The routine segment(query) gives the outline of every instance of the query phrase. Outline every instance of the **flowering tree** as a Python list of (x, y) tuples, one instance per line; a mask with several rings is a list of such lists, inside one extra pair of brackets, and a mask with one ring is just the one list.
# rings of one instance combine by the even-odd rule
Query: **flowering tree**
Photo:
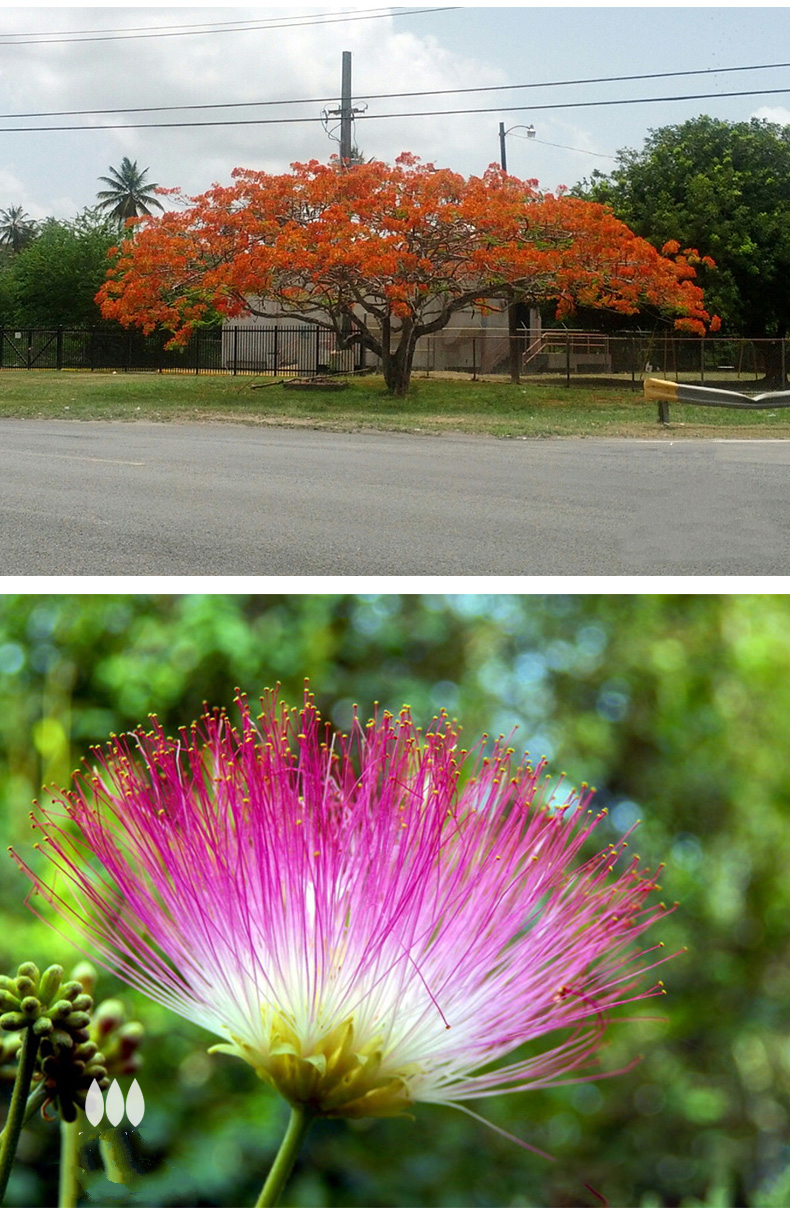
[(327, 326), (343, 345), (359, 342), (381, 360), (388, 390), (400, 396), (407, 391), (417, 339), (444, 329), (454, 314), (473, 305), (491, 309), (498, 301), (555, 302), (559, 319), (581, 304), (631, 314), (648, 304), (681, 317), (685, 325), (703, 332), (707, 321), (701, 291), (693, 282), (695, 253), (674, 247), (663, 254), (634, 234), (604, 206), (576, 198), (538, 194), (535, 183), (521, 182), (493, 166), (481, 177), (468, 178), (425, 164), (404, 152), (393, 167), (377, 161), (342, 169), (314, 162), (293, 165), (291, 173), (275, 175), (237, 168), (231, 187), (216, 186), (191, 200), (173, 192), (187, 209), (145, 220), (123, 244), (98, 298), (105, 316), (152, 331), (158, 324), (172, 330), (176, 344), (185, 341), (196, 324), (249, 311), (261, 316), (279, 314)]

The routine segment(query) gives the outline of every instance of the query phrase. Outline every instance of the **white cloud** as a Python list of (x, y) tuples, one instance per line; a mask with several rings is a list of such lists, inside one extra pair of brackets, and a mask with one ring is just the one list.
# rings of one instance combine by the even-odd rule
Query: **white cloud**
[(763, 120), (783, 126), (790, 125), (790, 110), (784, 107), (777, 107), (765, 106), (755, 110), (751, 117)]
[[(56, 111), (339, 97), (342, 51), (352, 51), (354, 102), (370, 94), (506, 83), (508, 78), (498, 66), (444, 49), (435, 38), (398, 30), (396, 18), (201, 36), (17, 46), (3, 60), (0, 75), (0, 113)], [(99, 176), (126, 155), (149, 169), (152, 181), (198, 193), (215, 181), (228, 182), (236, 165), (282, 172), (292, 160), (327, 159), (336, 149), (317, 120), (307, 123), (7, 134), (3, 142), (0, 178), (0, 208), (10, 193), (24, 194), (39, 211), (56, 213), (65, 198), (74, 198), (80, 207), (94, 203)], [(356, 123), (355, 139), (366, 156), (391, 160), (404, 149), (464, 172), (480, 172), (498, 156), (493, 116), (470, 115), (467, 120), (438, 115), (421, 119), (378, 118), (373, 115), (456, 107), (464, 103), (452, 97), (370, 100), (368, 117)], [(284, 10), (196, 8), (0, 9), (0, 34), (20, 31), (74, 30), (275, 17)], [(157, 122), (231, 118), (321, 117), (321, 103), (298, 106), (107, 116), (28, 120), (30, 124), (99, 125), (117, 120)]]

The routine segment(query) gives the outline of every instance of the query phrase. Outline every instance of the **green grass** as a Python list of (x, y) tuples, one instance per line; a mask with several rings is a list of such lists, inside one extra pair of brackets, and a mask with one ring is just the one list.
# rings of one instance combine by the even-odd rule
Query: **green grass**
[(381, 377), (359, 378), (340, 391), (289, 390), (260, 378), (246, 376), (123, 374), (4, 370), (0, 372), (0, 417), (27, 419), (71, 418), (76, 420), (217, 421), (351, 431), (366, 430), (483, 434), (502, 437), (596, 436), (657, 437), (754, 436), (790, 437), (790, 411), (776, 410), (756, 412), (671, 405), (671, 426), (658, 424), (656, 404), (645, 401), (639, 388), (634, 392), (627, 381), (621, 386), (527, 382), (519, 387), (503, 381), (472, 381), (464, 376), (451, 379), (415, 376), (409, 396), (399, 400), (386, 395)]

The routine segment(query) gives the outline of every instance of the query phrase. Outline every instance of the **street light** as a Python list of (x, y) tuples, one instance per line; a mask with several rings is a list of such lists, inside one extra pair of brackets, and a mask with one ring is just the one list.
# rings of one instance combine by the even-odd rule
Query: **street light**
[(500, 122), (499, 127), (500, 153), (500, 163), (503, 171), (507, 172), (506, 141), (505, 136), (513, 131), (521, 129), (527, 132), (526, 138), (535, 138), (536, 133), (533, 125), (517, 125), (505, 130), (504, 123)]

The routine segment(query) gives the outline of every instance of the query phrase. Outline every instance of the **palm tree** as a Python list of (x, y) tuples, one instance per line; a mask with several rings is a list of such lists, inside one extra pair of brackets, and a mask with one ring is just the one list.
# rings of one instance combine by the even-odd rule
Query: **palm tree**
[(156, 189), (157, 184), (145, 180), (148, 169), (138, 170), (137, 164), (124, 157), (119, 168), (110, 167), (111, 177), (100, 176), (99, 180), (108, 184), (112, 189), (98, 192), (99, 207), (118, 220), (124, 220), (141, 215), (151, 215), (151, 206), (164, 210), (162, 206), (150, 192)]
[(36, 234), (36, 224), (24, 211), (20, 205), (19, 207), (11, 207), (4, 211), (0, 212), (0, 244), (10, 247), (14, 253), (18, 253), (27, 244), (31, 241)]

